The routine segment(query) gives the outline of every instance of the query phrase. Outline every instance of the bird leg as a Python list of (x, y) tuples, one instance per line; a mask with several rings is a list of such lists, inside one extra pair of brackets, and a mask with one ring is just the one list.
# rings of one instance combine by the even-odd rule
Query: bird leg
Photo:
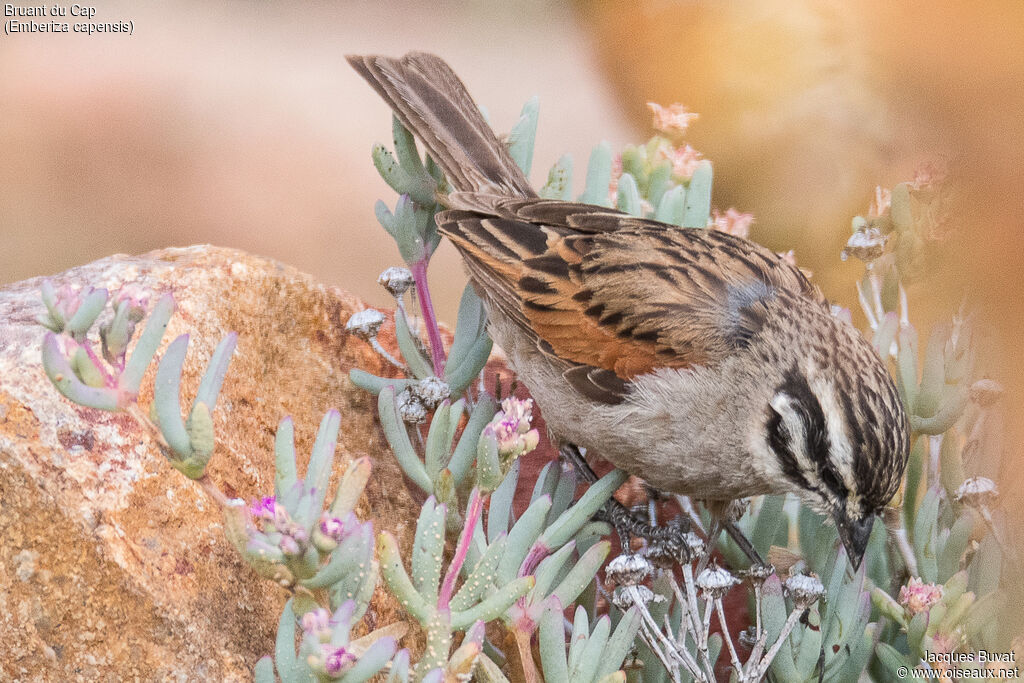
[[(642, 519), (612, 497), (599, 512), (595, 514), (595, 519), (608, 522), (615, 528), (620, 540), (622, 552), (631, 553), (630, 541), (633, 536), (652, 542), (668, 542), (683, 549), (688, 548), (682, 537), (689, 529), (688, 518), (685, 524), (673, 524), (667, 527), (653, 525)], [(561, 457), (570, 464), (584, 480), (591, 484), (598, 480), (597, 475), (589, 465), (576, 445), (571, 443), (562, 445), (559, 451)]]
[[(712, 521), (708, 533), (708, 545), (711, 550), (716, 544), (719, 536), (723, 530), (727, 533), (750, 560), (753, 566), (758, 566), (766, 564), (751, 542), (737, 525), (736, 521), (741, 517), (747, 506), (739, 501), (730, 501), (723, 503), (719, 501), (704, 501), (705, 506), (711, 513)], [(710, 558), (710, 552), (702, 560), (697, 569), (697, 574), (705, 568)]]

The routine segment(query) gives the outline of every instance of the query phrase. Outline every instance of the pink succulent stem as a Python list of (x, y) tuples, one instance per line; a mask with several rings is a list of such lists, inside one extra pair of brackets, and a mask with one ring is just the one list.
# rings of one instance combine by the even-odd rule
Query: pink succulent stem
[(465, 525), (461, 534), (452, 560), (443, 581), (439, 595), (438, 604), (438, 609), (448, 609), (451, 598), (454, 592), (455, 583), (468, 554), (468, 549), (473, 537), (478, 522), (482, 513), (482, 498), (478, 489), (474, 488), (471, 495), (466, 515)]
[(550, 555), (550, 549), (538, 540), (530, 549), (527, 555), (522, 562), (518, 575), (519, 577), (530, 576), (541, 560)]
[(426, 324), (431, 350), (434, 372), (436, 376), (441, 377), (443, 372), (446, 358), (442, 341), (428, 286), (426, 269), (427, 269), (428, 256), (409, 265), (414, 279), (417, 295), (419, 299), (422, 313)]
[[(96, 367), (102, 374), (104, 378), (105, 385), (110, 388), (116, 388), (118, 384), (117, 378), (112, 375), (106, 368), (106, 364), (100, 360), (89, 343), (83, 340), (83, 342), (80, 346), (84, 349), (87, 355)], [(122, 366), (121, 370), (124, 371)]]

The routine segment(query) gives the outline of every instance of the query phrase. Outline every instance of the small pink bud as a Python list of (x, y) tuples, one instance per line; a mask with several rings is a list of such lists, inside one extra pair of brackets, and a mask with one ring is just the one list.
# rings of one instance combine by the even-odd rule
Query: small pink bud
[(716, 209), (712, 211), (711, 219), (709, 223), (709, 227), (738, 237), (745, 238), (749, 237), (750, 228), (754, 220), (753, 214), (741, 212), (733, 208), (729, 208), (724, 213), (720, 212)]
[(911, 616), (928, 610), (942, 598), (943, 590), (941, 586), (931, 583), (923, 583), (920, 578), (912, 577), (908, 584), (900, 588), (899, 601), (907, 610)]
[(672, 104), (666, 107), (653, 102), (648, 102), (647, 107), (652, 113), (652, 128), (671, 137), (678, 137), (685, 133), (690, 123), (698, 117), (697, 113), (689, 112), (684, 105), (677, 103)]

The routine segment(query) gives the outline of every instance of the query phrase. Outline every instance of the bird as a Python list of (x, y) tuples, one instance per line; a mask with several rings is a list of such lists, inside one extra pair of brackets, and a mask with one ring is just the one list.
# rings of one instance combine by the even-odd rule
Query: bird
[(421, 141), (447, 179), (436, 195), (443, 208), (434, 216), (440, 233), (453, 242), (488, 313), (488, 331), (534, 399), (557, 443), (587, 449), (659, 489), (703, 500), (720, 509), (731, 501), (762, 494), (794, 493), (811, 508), (832, 519), (854, 570), (860, 567), (875, 519), (897, 493), (909, 454), (908, 418), (884, 360), (852, 324), (834, 313), (825, 298), (799, 269), (762, 245), (721, 231), (678, 227), (600, 206), (539, 197), (458, 77), (443, 59), (427, 52), (411, 52), (400, 58), (375, 55), (347, 56), (349, 63), (390, 106), (397, 120)]

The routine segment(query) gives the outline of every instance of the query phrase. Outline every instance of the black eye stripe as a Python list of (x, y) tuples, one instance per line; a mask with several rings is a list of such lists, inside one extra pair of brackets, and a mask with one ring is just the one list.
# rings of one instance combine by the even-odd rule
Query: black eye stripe
[[(820, 403), (803, 375), (795, 366), (784, 376), (784, 380), (776, 389), (776, 393), (783, 393), (790, 397), (793, 408), (804, 426), (805, 440), (804, 449), (814, 464), (821, 482), (835, 496), (844, 501), (850, 494), (830, 455), (831, 448), (825, 415)], [(790, 441), (791, 436), (785, 428), (780, 415), (773, 408), (769, 408), (769, 417), (767, 427), (769, 444), (778, 456), (784, 473), (800, 486), (811, 488), (799, 468)]]
[(798, 464), (792, 449), (789, 433), (782, 421), (782, 416), (769, 405), (768, 412), (768, 420), (766, 426), (770, 448), (778, 457), (780, 466), (785, 476), (802, 488), (807, 489), (816, 489), (813, 485), (807, 480)]

